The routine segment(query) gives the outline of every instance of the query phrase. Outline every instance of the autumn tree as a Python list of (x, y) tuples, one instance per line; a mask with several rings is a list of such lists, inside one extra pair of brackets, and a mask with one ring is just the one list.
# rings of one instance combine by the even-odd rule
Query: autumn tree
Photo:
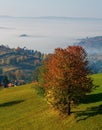
[(48, 60), (45, 62), (45, 66), (46, 70), (44, 73), (44, 80), (45, 82), (44, 86), (46, 94), (47, 99), (49, 104), (53, 107), (63, 112), (67, 112), (69, 116), (71, 112), (71, 105), (72, 101), (74, 103), (79, 102), (81, 98), (84, 98), (87, 93), (93, 91), (91, 90), (95, 88), (95, 84), (94, 86), (93, 81), (90, 77), (90, 70), (88, 64), (87, 58), (87, 54), (83, 48), (79, 46), (69, 46), (68, 48), (64, 49), (59, 48), (55, 49), (55, 53), (50, 55), (49, 56)]

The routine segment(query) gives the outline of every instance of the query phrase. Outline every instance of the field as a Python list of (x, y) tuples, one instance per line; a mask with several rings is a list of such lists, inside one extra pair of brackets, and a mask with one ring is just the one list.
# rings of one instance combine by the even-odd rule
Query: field
[(11, 88), (5, 89), (1, 89), (0, 92), (0, 130), (102, 130), (102, 74), (99, 74), (91, 76), (94, 80), (95, 84), (99, 85), (100, 86), (89, 95), (87, 95), (86, 100), (82, 103), (80, 105), (76, 106), (72, 109), (72, 113), (70, 117), (66, 115), (62, 115), (55, 111), (50, 108), (47, 103), (45, 98), (37, 94), (37, 90), (34, 88), (34, 84), (28, 84), (28, 85)]

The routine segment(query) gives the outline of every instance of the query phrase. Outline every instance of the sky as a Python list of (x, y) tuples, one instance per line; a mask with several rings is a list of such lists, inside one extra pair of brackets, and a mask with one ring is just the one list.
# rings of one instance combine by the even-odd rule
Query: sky
[(54, 16), (71, 17), (89, 17), (102, 18), (102, 0), (0, 0), (0, 15), (14, 16), (23, 17), (32, 17), (49, 16)]

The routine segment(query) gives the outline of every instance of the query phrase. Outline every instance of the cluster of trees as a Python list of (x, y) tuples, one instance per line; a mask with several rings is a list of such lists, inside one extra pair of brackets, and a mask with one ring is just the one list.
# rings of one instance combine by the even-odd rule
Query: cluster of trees
[(90, 59), (89, 62), (90, 67), (93, 73), (102, 73), (102, 60), (92, 59)]
[(55, 49), (55, 53), (54, 54), (50, 54), (46, 60), (45, 61), (43, 67), (38, 70), (39, 71), (40, 69), (40, 74), (38, 77), (40, 76), (41, 77), (37, 79), (39, 80), (40, 78), (44, 91), (45, 89), (45, 93), (48, 103), (54, 108), (55, 108), (64, 113), (68, 113), (69, 116), (71, 112), (71, 107), (72, 103), (75, 104), (77, 103), (84, 98), (85, 98), (85, 95), (90, 92), (96, 87), (93, 83), (93, 81), (90, 76), (90, 70), (88, 64), (87, 55), (85, 51), (82, 47), (78, 46), (70, 46), (67, 48), (63, 49), (59, 48)]
[(9, 81), (7, 76), (5, 75), (0, 75), (0, 86), (4, 86), (6, 88), (8, 85)]
[(9, 57), (4, 59), (4, 57), (1, 61), (1, 64), (14, 64), (22, 62), (26, 60), (28, 58), (25, 56), (17, 56), (19, 57), (15, 56), (9, 56)]
[(14, 64), (12, 65), (18, 64), (24, 62), (28, 62), (28, 61), (32, 64), (33, 64), (39, 61), (40, 62), (43, 60), (44, 54), (43, 54), (40, 52), (36, 50), (34, 51), (35, 50), (30, 50), (25, 47), (23, 48), (18, 47), (13, 49), (11, 49), (5, 46), (0, 46), (0, 52), (1, 50), (0, 55), (0, 59), (1, 63), (0, 64), (4, 64), (2, 65), (9, 64), (7, 65)]
[(17, 71), (13, 71), (6, 73), (7, 76), (10, 81), (19, 80), (24, 79), (22, 80), (26, 80), (26, 78), (27, 78), (25, 73), (21, 70), (15, 70)]
[(1, 64), (6, 64), (11, 65), (9, 64), (13, 65), (25, 62), (25, 64), (28, 60), (29, 62), (30, 63), (36, 65), (37, 62), (39, 64), (40, 63), (42, 59), (39, 58), (42, 57), (38, 55), (40, 54), (35, 54), (37, 55), (30, 57), (25, 56), (27, 55), (20, 55), (22, 56), (18, 55), (20, 56), (12, 55), (11, 55), (6, 58), (1, 59)]
[[(32, 78), (32, 74), (34, 70), (38, 67), (42, 65), (42, 63), (46, 56), (46, 54), (42, 54), (42, 53), (36, 50), (32, 50), (25, 48), (27, 47), (21, 48), (20, 47), (14, 48), (12, 49), (7, 46), (2, 45), (1, 47), (0, 45), (0, 66), (1, 68), (0, 73), (1, 71), (0, 75), (2, 73), (6, 75), (7, 75), (8, 79), (12, 80), (17, 79), (21, 79), (26, 81), (27, 82), (31, 82)], [(20, 74), (17, 74), (18, 73)]]

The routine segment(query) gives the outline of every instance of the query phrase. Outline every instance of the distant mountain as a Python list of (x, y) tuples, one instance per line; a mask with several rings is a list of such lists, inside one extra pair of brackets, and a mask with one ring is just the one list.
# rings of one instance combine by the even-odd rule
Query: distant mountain
[(88, 37), (84, 39), (81, 39), (79, 43), (78, 41), (78, 45), (84, 47), (88, 53), (89, 54), (102, 54), (102, 36), (98, 36), (89, 38)]
[(23, 17), (12, 16), (0, 15), (0, 18), (15, 18), (28, 19), (43, 19), (56, 20), (102, 20), (102, 18), (88, 17), (72, 17), (58, 16), (42, 16), (32, 17), (34, 16), (30, 17), (24, 16), (26, 17), (22, 16)]
[(89, 63), (93, 73), (98, 73), (102, 72), (102, 36), (97, 36), (95, 37), (87, 38), (79, 40), (81, 41), (77, 43), (77, 45), (82, 46), (88, 53), (88, 57)]
[(15, 18), (12, 16), (4, 15), (0, 15), (0, 18)]

